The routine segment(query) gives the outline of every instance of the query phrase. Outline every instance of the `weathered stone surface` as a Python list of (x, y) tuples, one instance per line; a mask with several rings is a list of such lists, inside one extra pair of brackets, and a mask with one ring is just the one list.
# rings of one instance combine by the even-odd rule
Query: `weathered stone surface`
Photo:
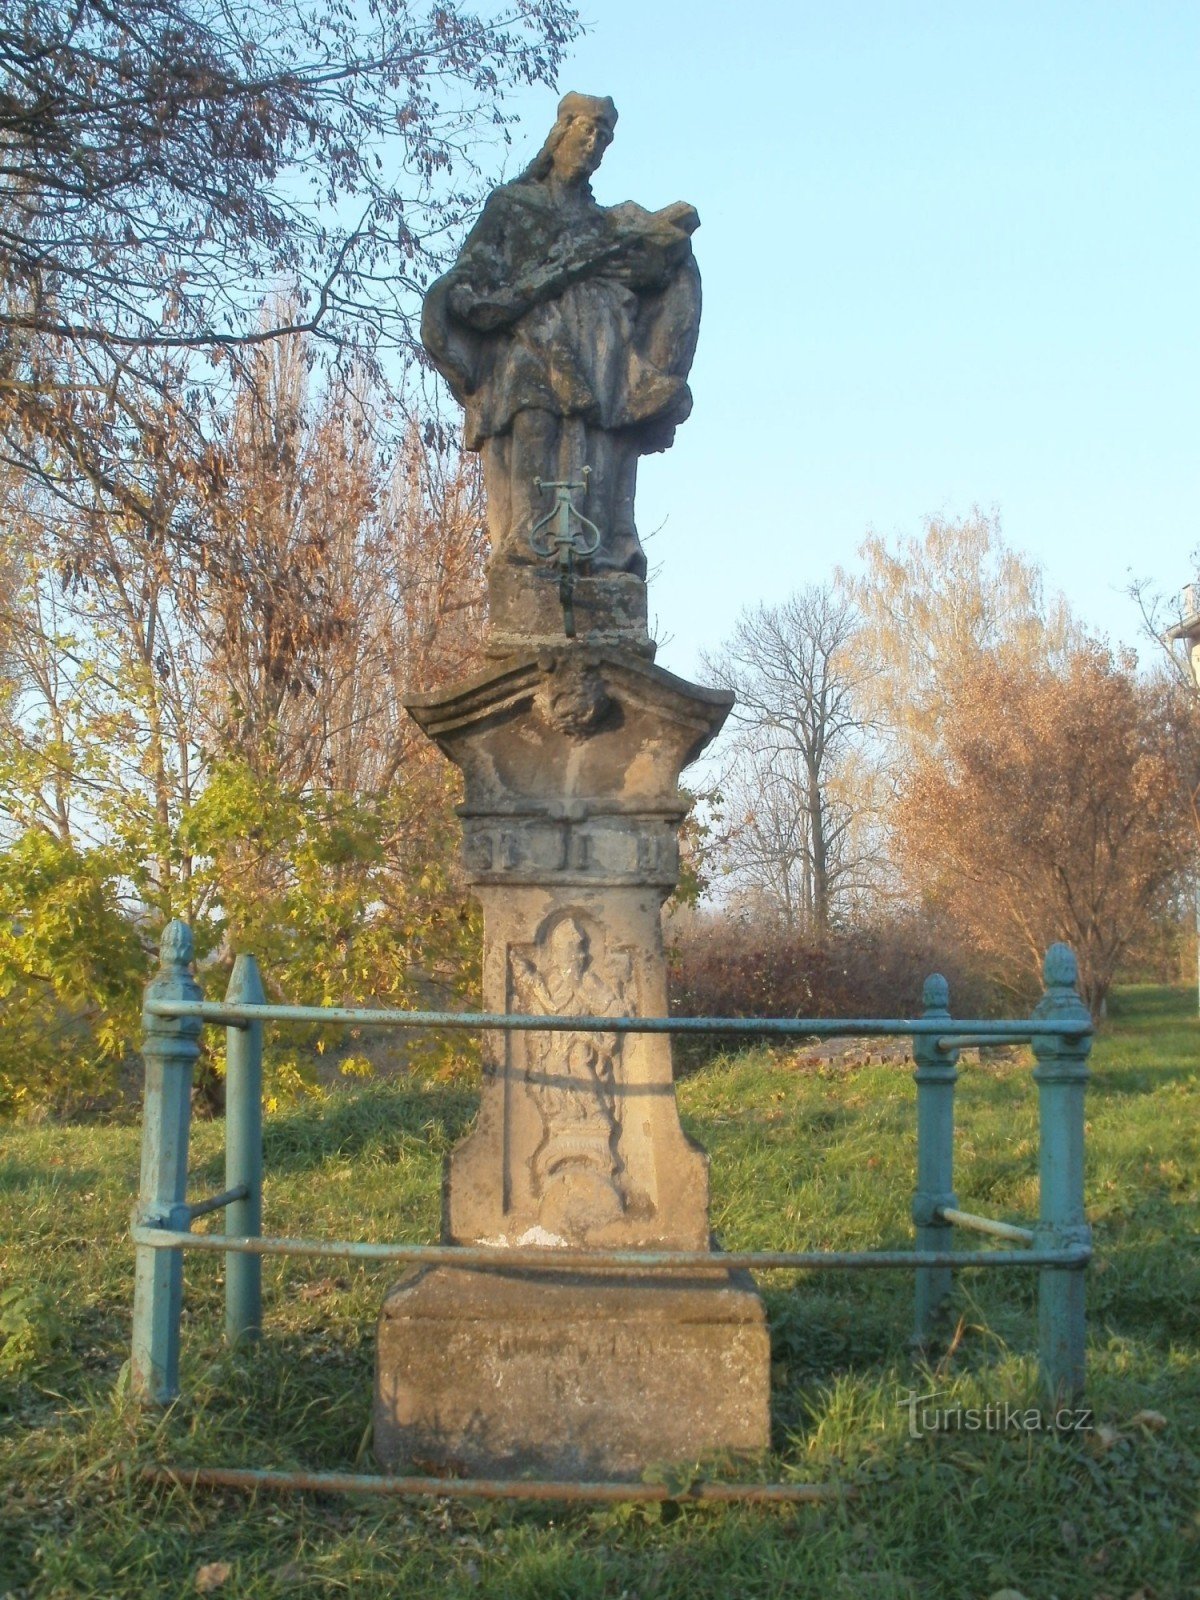
[[(446, 1234), (456, 1243), (527, 1243), (703, 1249), (707, 1247), (708, 1160), (680, 1128), (674, 1095), (670, 1041), (666, 1036), (532, 1032), (487, 1034), (481, 1109), (474, 1129), (451, 1155), (445, 1205)], [(523, 888), (481, 891), (485, 912), (484, 1004), (487, 1009), (566, 1015), (665, 1014), (659, 892), (645, 889)]]
[[(531, 567), (527, 561), (492, 561), (488, 577), (490, 627), (487, 647), (488, 655), (504, 658), (533, 649), (561, 647), (564, 642), (564, 619), (556, 571), (552, 566)], [(652, 659), (656, 651), (647, 627), (647, 588), (642, 578), (626, 572), (593, 573), (585, 561), (574, 579), (573, 600), (577, 640), (584, 647), (620, 646)]]
[[(465, 775), (464, 860), (484, 909), (483, 1007), (487, 1011), (598, 1017), (668, 1013), (660, 907), (678, 878), (679, 775), (724, 723), (732, 696), (686, 683), (630, 650), (560, 646), (510, 657), (447, 693), (413, 699), (408, 709)], [(417, 1274), (390, 1293), (379, 1326), (375, 1450), (385, 1467), (636, 1477), (650, 1461), (689, 1462), (716, 1451), (765, 1449), (768, 1441), (769, 1351), (760, 1301), (749, 1279), (722, 1272), (714, 1253), (714, 1271), (682, 1283), (665, 1276), (492, 1274), (443, 1270)], [(447, 1163), (442, 1237), (453, 1243), (704, 1250), (709, 1247), (707, 1156), (683, 1134), (676, 1107), (669, 1036), (604, 1031), (487, 1033), (480, 1115)]]
[[(466, 411), (466, 446), (483, 454), (491, 539), (489, 669), (449, 691), (410, 699), (409, 712), (465, 775), (463, 860), (484, 910), (483, 1009), (602, 1021), (606, 1026), (488, 1033), (477, 1123), (447, 1161), (442, 1234), (448, 1242), (508, 1246), (709, 1249), (707, 1156), (682, 1133), (675, 1101), (669, 1036), (630, 1034), (605, 1020), (668, 1013), (660, 908), (679, 876), (680, 773), (721, 727), (733, 700), (656, 668), (646, 625), (645, 564), (632, 514), (638, 457), (667, 446), (692, 405), (686, 382), (699, 323), (699, 283), (689, 239), (699, 220), (689, 206), (599, 208), (588, 185), (616, 124), (611, 101), (568, 94), (543, 151), (522, 177), (494, 191), (452, 270), (429, 290), (422, 329), (427, 349)], [(749, 1279), (731, 1277), (713, 1251), (713, 1268), (684, 1283), (666, 1274), (425, 1271), (403, 1281), (387, 1299), (379, 1327), (375, 1451), (386, 1467), (636, 1478), (650, 1462), (689, 1463), (715, 1452), (764, 1449), (768, 1441), (769, 1355), (761, 1303)]]
[(593, 578), (582, 637), (600, 640), (621, 632), (646, 649), (644, 581), (646, 564), (633, 517), (639, 456), (667, 448), (693, 404), (686, 380), (695, 350), (700, 311), (700, 283), (689, 240), (700, 220), (685, 202), (652, 213), (631, 202), (604, 208), (595, 203), (589, 182), (613, 136), (617, 113), (610, 99), (571, 94), (565, 97), (542, 150), (521, 177), (494, 190), (451, 271), (432, 286), (425, 300), (422, 334), (428, 354), (466, 411), (465, 445), (482, 453), (492, 549), (491, 618), (498, 650), (563, 634), (555, 589), (539, 582), (539, 559), (528, 545), (528, 533), (551, 504), (537, 482), (582, 482), (585, 465), (590, 471), (585, 513), (598, 528), (601, 544), (581, 569)]
[[(484, 908), (483, 1004), (486, 1010), (593, 1016), (664, 1015), (668, 1009), (660, 905), (678, 878), (677, 826), (684, 813), (678, 774), (723, 723), (732, 699), (726, 692), (702, 690), (632, 655), (566, 648), (511, 659), (451, 693), (410, 702), (413, 716), (465, 773), (464, 860)], [(684, 1136), (677, 1117), (668, 1036), (579, 1033), (493, 1033), (485, 1037), (482, 1104), (475, 1128), (450, 1159), (444, 1230), (454, 1242), (529, 1242), (703, 1249), (708, 1239), (706, 1157)]]
[(745, 1275), (720, 1273), (681, 1282), (596, 1274), (486, 1273), (437, 1268), (418, 1272), (391, 1292), (380, 1316), (374, 1451), (390, 1470), (467, 1474), (541, 1474), (557, 1477), (637, 1479), (653, 1464), (690, 1464), (719, 1453), (763, 1451), (770, 1444), (767, 1390), (768, 1338), (760, 1299)]
[(687, 808), (678, 788), (679, 773), (699, 754), (724, 723), (734, 699), (728, 692), (697, 687), (631, 653), (560, 645), (556, 648), (513, 656), (448, 692), (410, 697), (405, 704), (420, 726), (464, 772), (467, 793), (461, 815), (469, 821), (484, 816), (583, 818), (592, 815), (637, 817), (653, 813), (681, 819)]

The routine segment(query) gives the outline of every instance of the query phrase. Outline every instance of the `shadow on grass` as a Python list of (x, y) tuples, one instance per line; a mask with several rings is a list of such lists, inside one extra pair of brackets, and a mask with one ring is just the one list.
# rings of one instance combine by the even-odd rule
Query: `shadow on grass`
[(54, 1168), (13, 1161), (0, 1162), (0, 1193), (14, 1193), (46, 1186), (67, 1191), (85, 1191), (95, 1186), (102, 1175), (94, 1168)]
[(330, 1160), (371, 1155), (384, 1159), (409, 1151), (414, 1143), (425, 1144), (439, 1154), (452, 1146), (467, 1130), (479, 1105), (478, 1089), (426, 1082), (413, 1082), (398, 1086), (394, 1081), (387, 1085), (372, 1085), (353, 1095), (340, 1096), (268, 1116), (264, 1129), (264, 1162), (267, 1173), (297, 1173), (315, 1168)]
[(1196, 1328), (1196, 1308), (1200, 1303), (1200, 1246), (1180, 1247), (1180, 1239), (1190, 1223), (1194, 1229), (1200, 1219), (1196, 1205), (1181, 1206), (1172, 1224), (1172, 1235), (1153, 1242), (1143, 1239), (1108, 1244), (1102, 1228), (1097, 1230), (1097, 1270), (1090, 1271), (1087, 1282), (1088, 1314), (1094, 1325), (1105, 1324), (1119, 1326), (1124, 1334), (1137, 1334), (1161, 1347), (1194, 1339)]
[(1102, 1099), (1112, 1096), (1144, 1095), (1149, 1098), (1160, 1092), (1164, 1086), (1174, 1083), (1190, 1083), (1197, 1077), (1197, 1065), (1158, 1063), (1135, 1067), (1112, 1066), (1100, 1061), (1093, 1068), (1087, 1089), (1088, 1099)]
[(1109, 997), (1108, 1020), (1117, 1025), (1132, 1021), (1142, 1030), (1151, 1025), (1195, 1023), (1197, 1016), (1196, 990), (1190, 987), (1155, 985), (1130, 985), (1115, 989)]

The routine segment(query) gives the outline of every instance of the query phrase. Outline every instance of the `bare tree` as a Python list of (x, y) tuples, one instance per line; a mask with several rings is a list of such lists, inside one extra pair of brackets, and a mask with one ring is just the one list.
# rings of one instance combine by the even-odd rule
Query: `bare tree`
[[(11, 479), (0, 543), (0, 567), (13, 578), (0, 597), (4, 674), (0, 690), (0, 835), (10, 840), (33, 827), (80, 847), (121, 838), (129, 844), (131, 884), (164, 914), (202, 915), (221, 891), (220, 874), (194, 882), (190, 815), (216, 762), (235, 762), (274, 792), (348, 797), (356, 806), (381, 807), (398, 784), (429, 792), (408, 809), (415, 837), (390, 836), (394, 852), (414, 854), (422, 820), (449, 803), (439, 761), (402, 711), (406, 689), (433, 686), (472, 662), (481, 635), (486, 537), (477, 468), (437, 432), (409, 420), (389, 455), (379, 444), (378, 399), (364, 378), (348, 374), (314, 397), (300, 340), (258, 346), (246, 380), (215, 434), (227, 467), (219, 498), (192, 495), (165, 456), (154, 491), (162, 518), (189, 519), (204, 559), (178, 564), (155, 522), (85, 514), (51, 498), (36, 479)], [(267, 887), (288, 874), (286, 842), (245, 839), (238, 871)], [(86, 572), (62, 558), (86, 540), (91, 548)]]
[(436, 686), (476, 660), (481, 632), (486, 541), (482, 489), (476, 461), (457, 450), (435, 422), (409, 417), (390, 446), (380, 423), (381, 398), (361, 372), (339, 377), (322, 397), (312, 398), (304, 349), (298, 342), (260, 347), (254, 358), (254, 382), (244, 385), (222, 446), (232, 472), (219, 511), (205, 530), (206, 561), (195, 583), (194, 624), (208, 640), (214, 729), (222, 743), (299, 787), (315, 782), (357, 792), (383, 792), (425, 744), (402, 710), (406, 690)]
[(729, 835), (725, 851), (735, 878), (774, 907), (789, 929), (805, 929), (823, 938), (835, 917), (870, 878), (874, 864), (862, 788), (852, 782), (855, 771), (868, 771), (860, 693), (872, 669), (857, 662), (851, 649), (860, 625), (856, 608), (830, 585), (806, 587), (775, 607), (762, 605), (742, 615), (730, 641), (704, 664), (708, 673), (737, 695), (730, 769), (722, 782)]
[[(420, 9), (409, 0), (375, 0), (363, 7), (332, 0), (262, 0), (247, 8), (202, 0), (27, 0), (0, 15), (0, 449), (3, 459), (84, 508), (155, 521), (155, 465), (167, 448), (201, 479), (220, 470), (209, 452), (203, 387), (228, 375), (257, 341), (306, 330), (336, 356), (348, 346), (369, 358), (386, 343), (408, 346), (417, 297), (447, 239), (475, 204), (470, 146), (477, 137), (505, 135), (504, 94), (515, 85), (552, 81), (578, 20), (565, 0), (499, 0), (478, 13), (452, 3)], [(281, 282), (294, 290), (287, 317), (264, 326), (258, 307)]]

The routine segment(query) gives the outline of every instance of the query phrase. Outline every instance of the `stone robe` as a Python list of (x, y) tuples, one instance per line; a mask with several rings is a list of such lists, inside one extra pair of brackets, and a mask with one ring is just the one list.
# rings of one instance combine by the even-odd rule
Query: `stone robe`
[(632, 203), (602, 209), (584, 189), (567, 198), (544, 182), (526, 177), (494, 190), (451, 271), (433, 285), (426, 297), (422, 333), (427, 350), (466, 412), (465, 446), (483, 454), (489, 501), (489, 526), (496, 555), (520, 562), (534, 559), (525, 542), (530, 526), (551, 504), (533, 488), (533, 480), (578, 480), (585, 464), (592, 475), (585, 511), (601, 529), (602, 545), (594, 564), (645, 573), (632, 515), (637, 456), (666, 448), (692, 406), (686, 378), (695, 349), (700, 307), (699, 277), (689, 243), (697, 214), (684, 203), (653, 214)]

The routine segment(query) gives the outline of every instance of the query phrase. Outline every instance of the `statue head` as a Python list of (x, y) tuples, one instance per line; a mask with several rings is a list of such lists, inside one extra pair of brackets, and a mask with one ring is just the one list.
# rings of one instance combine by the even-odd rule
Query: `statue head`
[(616, 107), (610, 97), (597, 97), (571, 92), (564, 96), (559, 105), (557, 119), (538, 155), (522, 175), (523, 180), (543, 181), (553, 172), (565, 182), (586, 182), (598, 167), (613, 136), (617, 115)]
[(574, 917), (567, 916), (551, 930), (547, 942), (549, 956), (552, 966), (575, 983), (580, 979), (587, 963), (588, 945), (587, 936)]

